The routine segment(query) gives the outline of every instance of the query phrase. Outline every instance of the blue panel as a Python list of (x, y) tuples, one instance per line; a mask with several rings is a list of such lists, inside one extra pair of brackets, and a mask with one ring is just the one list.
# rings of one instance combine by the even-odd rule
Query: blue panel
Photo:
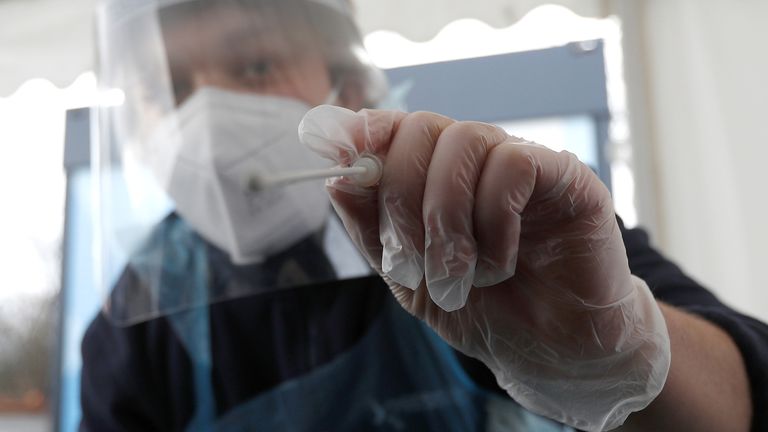
[(80, 398), (81, 340), (88, 325), (98, 311), (102, 298), (95, 286), (93, 276), (94, 257), (92, 247), (92, 177), (90, 173), (90, 110), (86, 108), (67, 111), (66, 123), (64, 164), (67, 174), (66, 208), (64, 232), (60, 330), (58, 376), (58, 393), (55, 423), (57, 431), (73, 432), (77, 430), (81, 415)]
[(410, 83), (412, 88), (407, 98), (408, 111), (423, 110), (437, 112), (456, 119), (492, 122), (526, 118), (564, 116), (589, 114), (594, 115), (607, 114), (608, 110), (602, 42), (597, 42), (594, 49), (584, 50), (581, 44), (571, 44), (556, 48), (445, 62), (391, 69), (386, 72), (393, 86), (404, 83)]
[(66, 116), (65, 144), (64, 159), (64, 167), (68, 170), (76, 168), (89, 166), (90, 162), (90, 108), (81, 108), (67, 111)]
[(93, 270), (91, 200), (91, 176), (86, 167), (72, 172), (68, 175), (67, 198), (67, 209), (65, 229), (64, 260), (62, 296), (62, 333), (59, 376), (59, 417), (57, 421), (59, 431), (73, 432), (77, 430), (81, 412), (80, 405), (80, 375), (81, 363), (80, 344), (86, 328), (97, 312), (100, 305), (101, 293), (97, 292), (93, 282)]

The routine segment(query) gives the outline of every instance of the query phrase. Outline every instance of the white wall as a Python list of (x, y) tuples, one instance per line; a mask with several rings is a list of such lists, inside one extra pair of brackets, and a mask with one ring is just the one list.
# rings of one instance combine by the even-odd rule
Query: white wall
[(648, 0), (622, 19), (630, 21), (625, 28), (636, 33), (625, 35), (637, 42), (628, 53), (628, 66), (641, 67), (627, 85), (643, 87), (644, 113), (635, 109), (633, 126), (641, 140), (639, 148), (648, 150), (647, 158), (650, 163), (640, 174), (654, 177), (639, 180), (654, 191), (638, 204), (654, 208), (656, 220), (652, 222), (656, 243), (688, 272), (716, 292), (720, 298), (738, 309), (768, 320), (768, 161), (768, 27), (764, 24), (768, 13), (768, 2), (761, 0)]

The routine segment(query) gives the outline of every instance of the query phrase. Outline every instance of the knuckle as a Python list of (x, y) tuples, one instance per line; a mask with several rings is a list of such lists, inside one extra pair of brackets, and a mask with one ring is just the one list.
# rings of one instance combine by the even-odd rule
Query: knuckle
[(510, 145), (502, 145), (493, 149), (488, 157), (492, 160), (499, 160), (503, 169), (513, 172), (520, 176), (531, 177), (535, 175), (536, 169), (536, 160), (529, 147)]
[(437, 119), (446, 118), (441, 115), (426, 111), (416, 111), (407, 115), (403, 121), (409, 123), (422, 125), (434, 122)]
[(426, 132), (432, 141), (436, 141), (447, 124), (453, 123), (453, 120), (447, 117), (437, 114), (425, 111), (418, 111), (409, 114), (400, 122), (400, 131), (411, 133), (413, 132), (420, 133)]
[(486, 123), (467, 121), (460, 121), (449, 125), (443, 132), (441, 136), (446, 141), (456, 145), (471, 146), (473, 147), (478, 146), (487, 147), (488, 144), (498, 142), (502, 139), (506, 138), (506, 134), (496, 126)]

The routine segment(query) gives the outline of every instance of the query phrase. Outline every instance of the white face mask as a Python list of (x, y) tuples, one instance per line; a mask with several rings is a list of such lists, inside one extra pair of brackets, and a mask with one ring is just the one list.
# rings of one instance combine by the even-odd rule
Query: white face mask
[(204, 238), (229, 253), (235, 264), (248, 264), (262, 261), (272, 254), (282, 251), (321, 228), (329, 214), (329, 203), (323, 188), (323, 180), (307, 181), (255, 192), (248, 190), (249, 179), (254, 175), (269, 176), (289, 171), (327, 167), (327, 163), (299, 143), (297, 126), (310, 107), (299, 101), (286, 98), (234, 92), (213, 88), (202, 88), (180, 106), (177, 116), (161, 125), (150, 141), (151, 146), (161, 150), (154, 153), (151, 168), (175, 203), (177, 212)]

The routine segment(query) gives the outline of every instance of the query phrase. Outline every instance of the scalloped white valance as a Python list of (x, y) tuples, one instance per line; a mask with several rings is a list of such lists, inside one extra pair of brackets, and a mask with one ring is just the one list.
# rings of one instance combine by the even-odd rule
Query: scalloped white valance
[(0, 0), (0, 97), (10, 96), (25, 81), (35, 78), (47, 79), (59, 87), (68, 86), (82, 73), (93, 69), (94, 50), (93, 37), (93, 11), (97, 0)]
[[(94, 69), (93, 11), (97, 0), (0, 0), (0, 97), (10, 96), (25, 81), (35, 78), (43, 78), (60, 87), (69, 86), (80, 73)], [(515, 23), (529, 11), (544, 4), (556, 4), (564, 6), (583, 16), (604, 16), (609, 0), (479, 0), (475, 1), (457, 0), (354, 0), (359, 22), (364, 35), (379, 30), (388, 30), (396, 32), (411, 40), (420, 41), (431, 39), (447, 24), (461, 18), (476, 18), (494, 27), (506, 27)]]
[(478, 0), (474, 1), (456, 0), (356, 0), (358, 20), (364, 35), (379, 30), (393, 31), (413, 41), (425, 41), (431, 39), (446, 25), (459, 19), (470, 18), (477, 19), (497, 28), (508, 27), (515, 23), (532, 10), (542, 5), (551, 4), (563, 6), (584, 17), (604, 17), (610, 13), (612, 0)]

